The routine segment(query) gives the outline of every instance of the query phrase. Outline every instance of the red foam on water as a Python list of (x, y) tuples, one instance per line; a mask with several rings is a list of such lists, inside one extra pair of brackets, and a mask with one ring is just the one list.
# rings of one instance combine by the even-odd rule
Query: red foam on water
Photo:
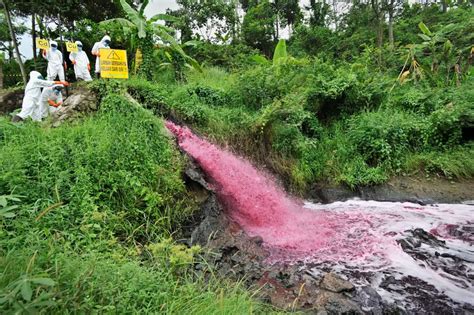
[(358, 258), (373, 254), (377, 245), (377, 238), (369, 233), (373, 219), (368, 215), (361, 212), (354, 211), (350, 213), (334, 213), (327, 211), (321, 211), (315, 212), (303, 207), (303, 203), (287, 196), (284, 190), (275, 183), (265, 172), (258, 170), (247, 161), (196, 136), (188, 128), (178, 126), (170, 122), (166, 122), (166, 126), (177, 138), (180, 147), (193, 157), (210, 179), (215, 188), (219, 198), (224, 205), (230, 217), (234, 220), (251, 236), (260, 236), (273, 254), (273, 259), (284, 260), (302, 259), (315, 254), (324, 259), (331, 260)]

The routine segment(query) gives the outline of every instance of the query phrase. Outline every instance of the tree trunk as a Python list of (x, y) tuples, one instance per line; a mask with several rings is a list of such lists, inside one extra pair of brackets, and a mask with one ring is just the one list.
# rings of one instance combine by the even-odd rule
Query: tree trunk
[(12, 46), (13, 48), (13, 44), (10, 40), (8, 43), (8, 53), (9, 61), (13, 60), (14, 58), (13, 50)]
[(381, 49), (383, 45), (383, 30), (384, 32), (383, 25), (383, 19), (379, 16), (377, 16), (377, 47)]
[(394, 47), (394, 38), (393, 21), (393, 6), (389, 11), (388, 29), (389, 43), (391, 49), (395, 48)]
[(441, 1), (442, 5), (442, 10), (444, 13), (447, 12), (447, 8), (448, 4), (447, 0), (443, 0)]
[(6, 1), (0, 0), (0, 2), (3, 6), (5, 9), (5, 14), (10, 33), (10, 34), (12, 41), (16, 54), (18, 64), (19, 64), (23, 79), (25, 86), (27, 83), (27, 78), (26, 73), (23, 62), (22, 62), (16, 37), (14, 32), (9, 9)]
[(3, 89), (3, 80), (4, 82), (3, 78), (4, 80), (3, 69), (3, 60), (0, 60), (0, 89)]
[(280, 25), (279, 13), (277, 12), (275, 21), (277, 22), (275, 22), (276, 26), (275, 24), (276, 28), (276, 34), (275, 38), (276, 36), (275, 40), (279, 40), (279, 23)]
[(371, 4), (374, 14), (375, 14), (376, 24), (377, 44), (378, 48), (382, 48), (383, 44), (383, 15), (381, 5), (378, 0), (371, 0)]
[(35, 24), (36, 15), (34, 12), (32, 15), (32, 27), (31, 31), (33, 44), (33, 57), (36, 63), (37, 55), (36, 48), (37, 50), (36, 43), (36, 22)]

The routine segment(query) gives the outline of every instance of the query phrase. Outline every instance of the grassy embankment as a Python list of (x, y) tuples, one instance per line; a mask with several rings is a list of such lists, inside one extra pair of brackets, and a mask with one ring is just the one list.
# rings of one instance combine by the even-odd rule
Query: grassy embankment
[(37, 311), (44, 313), (148, 313), (241, 314), (261, 311), (265, 308), (253, 300), (250, 293), (243, 290), (241, 286), (217, 279), (206, 281), (192, 272), (192, 264), (200, 260), (200, 248), (174, 244), (169, 234), (197, 207), (187, 192), (182, 179), (184, 161), (163, 129), (162, 121), (143, 109), (138, 109), (118, 94), (111, 94), (102, 99), (100, 112), (78, 123), (67, 124), (55, 129), (30, 122), (18, 125), (10, 124), (6, 118), (0, 118), (0, 307), (2, 313), (29, 313)]
[(190, 72), (186, 83), (177, 83), (163, 75), (155, 84), (135, 79), (127, 83), (128, 91), (144, 105), (162, 114), (175, 117), (216, 142), (230, 147), (260, 163), (267, 165), (284, 180), (288, 188), (297, 193), (303, 193), (315, 183), (342, 183), (351, 187), (383, 183), (393, 176), (436, 176), (454, 180), (458, 178), (472, 178), (474, 174), (474, 147), (466, 132), (474, 120), (474, 79), (468, 76), (461, 86), (434, 87), (426, 82), (399, 84), (393, 77), (369, 70), (363, 63), (333, 65), (319, 60), (291, 59), (288, 63), (278, 66), (260, 65), (230, 73), (218, 68), (205, 68), (204, 73)]

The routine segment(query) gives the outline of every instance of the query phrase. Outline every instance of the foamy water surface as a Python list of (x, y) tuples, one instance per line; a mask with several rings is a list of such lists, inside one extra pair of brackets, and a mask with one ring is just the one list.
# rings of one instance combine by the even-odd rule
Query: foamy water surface
[[(449, 231), (457, 226), (472, 226), (474, 222), (474, 207), (466, 205), (452, 205), (444, 204), (425, 206), (408, 203), (395, 203), (355, 200), (324, 205), (301, 201), (291, 197), (266, 173), (256, 168), (249, 162), (194, 135), (189, 129), (167, 122), (166, 126), (177, 138), (180, 147), (196, 160), (208, 177), (215, 189), (229, 216), (241, 226), (249, 235), (262, 237), (265, 246), (271, 254), (267, 263), (292, 263), (323, 264), (343, 273), (348, 270), (372, 273), (378, 276), (358, 280), (360, 285), (366, 285), (367, 280), (386, 300), (394, 302), (403, 301), (404, 297), (395, 290), (387, 290), (379, 285), (387, 275), (400, 279), (411, 276), (419, 279), (432, 286), (456, 302), (474, 304), (474, 287), (471, 280), (474, 274), (474, 258), (473, 235), (454, 237)], [(397, 241), (409, 236), (410, 230), (421, 228), (447, 243), (441, 247), (433, 248), (421, 243), (420, 248), (434, 257), (444, 254), (463, 258), (465, 271), (457, 274), (446, 272), (430, 263), (415, 258), (404, 252)]]

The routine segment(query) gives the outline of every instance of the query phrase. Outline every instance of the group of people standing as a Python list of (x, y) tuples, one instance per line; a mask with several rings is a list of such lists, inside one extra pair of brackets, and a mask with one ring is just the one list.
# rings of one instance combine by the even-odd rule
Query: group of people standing
[[(26, 86), (22, 103), (22, 108), (20, 113), (13, 117), (12, 121), (16, 122), (24, 120), (29, 117), (34, 121), (40, 121), (52, 113), (58, 110), (58, 107), (62, 105), (63, 101), (62, 89), (70, 84), (65, 79), (65, 73), (63, 65), (64, 61), (62, 52), (58, 49), (58, 45), (56, 41), (50, 41), (50, 49), (42, 51), (42, 55), (48, 62), (46, 80), (38, 71), (31, 71), (29, 77), (29, 81)], [(75, 41), (78, 49), (77, 52), (71, 52), (69, 58), (74, 66), (76, 80), (93, 81), (90, 72), (90, 64), (88, 56), (83, 50), (83, 44), (79, 41)], [(100, 42), (96, 42), (92, 49), (92, 55), (96, 56), (95, 71), (97, 77), (100, 78), (100, 48), (110, 48), (111, 39), (107, 34)], [(55, 80), (59, 77), (59, 81)]]
[[(64, 61), (62, 52), (58, 49), (58, 45), (56, 41), (50, 41), (50, 49), (43, 51), (43, 57), (48, 61), (47, 76), (47, 80), (54, 80), (57, 76), (63, 82), (65, 79), (64, 69), (63, 65)], [(90, 72), (90, 61), (85, 51), (83, 51), (83, 43), (77, 40), (75, 43), (77, 47), (77, 52), (70, 52), (69, 58), (74, 66), (75, 75), (77, 80), (91, 81), (92, 79)], [(96, 56), (95, 71), (97, 77), (100, 77), (100, 48), (110, 48), (111, 38), (107, 35), (102, 38), (101, 41), (95, 43), (91, 51), (92, 55)]]

